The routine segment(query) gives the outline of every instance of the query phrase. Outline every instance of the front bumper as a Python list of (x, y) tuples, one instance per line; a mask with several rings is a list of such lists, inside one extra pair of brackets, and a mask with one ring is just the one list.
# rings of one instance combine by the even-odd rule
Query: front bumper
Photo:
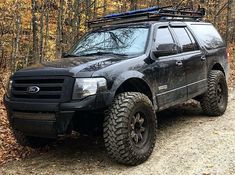
[(4, 103), (6, 107), (11, 127), (22, 132), (26, 135), (31, 136), (51, 138), (55, 138), (59, 136), (63, 136), (73, 129), (73, 118), (80, 116), (75, 116), (75, 112), (84, 111), (93, 111), (103, 109), (107, 107), (111, 104), (112, 100), (110, 98), (110, 94), (106, 93), (102, 94), (88, 97), (82, 100), (63, 103), (28, 102), (20, 101), (14, 101), (10, 100), (7, 96), (4, 96)]

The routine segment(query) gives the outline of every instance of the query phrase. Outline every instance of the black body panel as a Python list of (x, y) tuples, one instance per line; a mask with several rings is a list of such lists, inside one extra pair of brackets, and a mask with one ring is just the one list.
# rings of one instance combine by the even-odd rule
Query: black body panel
[(206, 91), (207, 87), (207, 63), (206, 56), (200, 50), (194, 52), (182, 55), (182, 56), (184, 59), (183, 64), (184, 62), (186, 76), (186, 80), (188, 87), (188, 98), (192, 98), (196, 96), (201, 94)]

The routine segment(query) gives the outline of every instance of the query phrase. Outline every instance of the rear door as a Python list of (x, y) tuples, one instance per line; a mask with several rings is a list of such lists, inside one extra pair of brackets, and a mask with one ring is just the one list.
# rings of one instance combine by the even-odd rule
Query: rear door
[[(160, 110), (167, 108), (173, 105), (186, 100), (187, 98), (186, 78), (183, 63), (183, 57), (178, 54), (174, 54), (174, 55), (163, 56), (158, 58), (155, 58), (156, 61), (154, 62), (152, 66), (154, 70), (152, 71), (155, 75), (157, 84), (157, 97), (158, 103)], [(163, 26), (165, 27), (160, 27), (154, 32), (156, 32), (155, 41), (153, 45), (153, 49), (157, 49), (160, 45), (168, 45), (175, 44), (177, 48), (177, 45), (171, 33), (168, 26)]]
[(207, 64), (205, 55), (202, 50), (200, 50), (199, 46), (194, 38), (191, 33), (186, 26), (179, 27), (179, 26), (176, 27), (172, 26), (171, 28), (173, 31), (175, 36), (176, 36), (179, 43), (181, 47), (181, 52), (180, 57), (183, 58), (183, 63), (185, 70), (186, 75), (186, 79), (188, 94), (188, 99), (189, 99), (201, 94), (206, 91), (207, 87)]

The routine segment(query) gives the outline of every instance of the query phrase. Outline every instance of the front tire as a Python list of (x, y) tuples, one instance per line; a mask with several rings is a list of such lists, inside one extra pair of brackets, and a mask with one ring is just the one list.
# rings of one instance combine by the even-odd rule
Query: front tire
[(113, 104), (106, 114), (104, 122), (104, 138), (105, 146), (110, 157), (116, 161), (123, 164), (128, 165), (137, 165), (142, 163), (149, 158), (153, 150), (155, 144), (156, 138), (156, 118), (153, 106), (151, 102), (147, 96), (143, 94), (135, 92), (126, 92), (118, 95), (115, 99)]
[(212, 70), (210, 73), (208, 81), (208, 88), (207, 92), (203, 95), (200, 101), (201, 105), (202, 108), (205, 114), (211, 116), (220, 116), (224, 114), (226, 110), (228, 101), (228, 89), (226, 80), (224, 75), (223, 72), (222, 72), (218, 70)]

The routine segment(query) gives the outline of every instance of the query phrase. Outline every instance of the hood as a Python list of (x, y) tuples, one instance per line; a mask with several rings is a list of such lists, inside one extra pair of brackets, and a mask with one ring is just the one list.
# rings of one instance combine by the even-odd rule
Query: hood
[(18, 71), (13, 75), (16, 76), (34, 76), (53, 75), (73, 76), (75, 77), (80, 76), (91, 77), (94, 72), (102, 69), (109, 66), (128, 58), (126, 58), (118, 56), (111, 56), (105, 55), (107, 56), (103, 56), (81, 57), (75, 57), (63, 58), (55, 60), (51, 62), (43, 62)]

